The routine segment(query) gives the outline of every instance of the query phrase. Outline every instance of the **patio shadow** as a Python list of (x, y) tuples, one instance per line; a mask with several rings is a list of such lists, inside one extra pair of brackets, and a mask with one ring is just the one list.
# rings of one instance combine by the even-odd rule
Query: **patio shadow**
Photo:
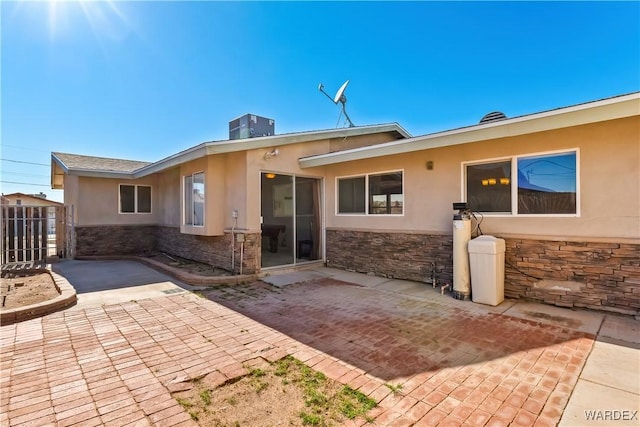
[(408, 377), (428, 371), (492, 362), (487, 369), (494, 369), (501, 374), (508, 375), (517, 366), (523, 367), (522, 376), (529, 372), (542, 376), (548, 369), (557, 367), (559, 371), (580, 372), (593, 341), (593, 335), (566, 328), (509, 316), (452, 307), (434, 300), (428, 301), (405, 295), (389, 293), (327, 278), (278, 288), (259, 282), (248, 285), (218, 288), (206, 293), (209, 298), (310, 346), (359, 368), (386, 381)]

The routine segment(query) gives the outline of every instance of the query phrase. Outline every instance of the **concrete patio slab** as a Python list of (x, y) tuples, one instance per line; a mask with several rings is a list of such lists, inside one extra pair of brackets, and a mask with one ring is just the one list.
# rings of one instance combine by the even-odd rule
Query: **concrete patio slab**
[(387, 278), (376, 276), (341, 270), (333, 268), (323, 268), (315, 270), (328, 277), (330, 277), (334, 279), (357, 284), (363, 286), (376, 286), (391, 280)]
[(77, 304), (70, 309), (82, 309), (94, 306), (127, 302), (147, 298), (159, 297), (183, 292), (200, 290), (206, 288), (187, 285), (173, 278), (134, 261), (117, 261), (111, 260), (91, 261), (66, 260), (52, 265), (53, 271), (66, 278), (75, 289), (77, 294)]
[[(626, 316), (607, 315), (602, 325), (599, 335), (601, 337), (605, 337), (633, 344), (640, 344), (640, 321), (630, 317)], [(635, 346), (637, 349), (639, 346)]]
[(176, 279), (134, 261), (106, 260), (92, 261), (66, 260), (52, 265), (53, 271), (67, 278), (78, 294), (111, 290), (158, 283), (171, 282), (179, 286), (184, 285)]
[(518, 303), (513, 305), (510, 309), (504, 312), (504, 314), (547, 324), (552, 324), (557, 326), (566, 327), (595, 335), (599, 331), (605, 317), (605, 313), (583, 310), (578, 310), (522, 301), (518, 301)]
[(638, 418), (639, 397), (637, 393), (631, 393), (585, 380), (579, 379), (573, 391), (573, 395), (562, 416), (559, 426), (564, 427), (619, 426), (636, 426), (640, 425)]
[(278, 274), (266, 276), (262, 277), (261, 280), (272, 285), (280, 288), (288, 285), (310, 281), (315, 279), (319, 279), (324, 277), (323, 275), (311, 270), (307, 271), (304, 270), (296, 272), (283, 274)]
[(640, 395), (640, 383), (637, 378), (640, 378), (640, 353), (637, 349), (598, 340), (594, 343), (594, 347), (590, 356), (579, 378), (601, 385), (610, 385), (615, 384), (615, 388)]

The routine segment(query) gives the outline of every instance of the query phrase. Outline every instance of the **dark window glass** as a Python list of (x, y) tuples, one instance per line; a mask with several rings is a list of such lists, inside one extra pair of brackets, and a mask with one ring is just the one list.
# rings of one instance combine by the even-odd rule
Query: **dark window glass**
[(120, 213), (135, 213), (135, 186), (131, 185), (120, 185)]
[(467, 202), (471, 209), (478, 212), (511, 213), (511, 160), (499, 162), (478, 164), (466, 166), (466, 180)]
[(137, 213), (151, 213), (151, 186), (137, 186)]
[(346, 178), (338, 179), (338, 213), (365, 213), (365, 177), (357, 177), (353, 178)]

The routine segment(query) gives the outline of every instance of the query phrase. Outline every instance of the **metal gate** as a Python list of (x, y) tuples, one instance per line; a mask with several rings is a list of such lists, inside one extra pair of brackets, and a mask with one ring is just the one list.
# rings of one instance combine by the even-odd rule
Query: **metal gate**
[[(57, 206), (2, 205), (2, 222), (0, 231), (1, 243), (1, 257), (2, 265), (17, 263), (45, 262), (47, 257), (55, 256), (64, 257), (73, 257), (75, 250), (75, 244), (73, 225), (73, 207), (69, 208)], [(70, 210), (70, 216), (66, 212)]]

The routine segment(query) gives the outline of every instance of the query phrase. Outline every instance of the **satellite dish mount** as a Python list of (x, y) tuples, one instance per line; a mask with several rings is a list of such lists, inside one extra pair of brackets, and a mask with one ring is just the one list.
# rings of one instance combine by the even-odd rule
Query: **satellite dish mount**
[(321, 92), (325, 95), (335, 104), (341, 103), (342, 112), (349, 123), (349, 127), (354, 127), (354, 125), (346, 111), (346, 105), (347, 99), (344, 93), (349, 83), (348, 79), (339, 89), (336, 93), (336, 95), (332, 98), (328, 93), (324, 91), (324, 86), (321, 82), (318, 88), (320, 92)]

